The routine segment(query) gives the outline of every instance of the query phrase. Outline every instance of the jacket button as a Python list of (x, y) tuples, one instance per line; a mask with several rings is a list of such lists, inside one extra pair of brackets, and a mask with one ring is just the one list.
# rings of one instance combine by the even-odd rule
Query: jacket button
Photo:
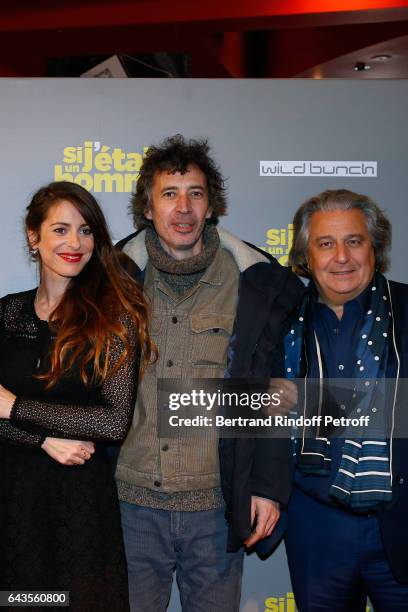
[(173, 362), (170, 358), (167, 362), (167, 366), (170, 367), (174, 366), (173, 365)]
[(400, 477), (399, 480), (399, 484), (404, 484), (405, 480), (404, 481), (404, 477)]
[(175, 316), (173, 316), (172, 319), (172, 323), (176, 324), (178, 321), (177, 317)]
[(161, 487), (161, 482), (156, 480), (155, 482), (154, 480), (154, 486), (157, 487)]
[(168, 444), (164, 444), (162, 447), (162, 451), (167, 451), (169, 449), (169, 445)]

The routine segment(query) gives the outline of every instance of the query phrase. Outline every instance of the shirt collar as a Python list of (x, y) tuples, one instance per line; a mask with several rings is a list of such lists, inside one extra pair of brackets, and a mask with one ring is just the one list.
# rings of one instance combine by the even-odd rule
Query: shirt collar
[[(358, 309), (359, 314), (364, 314), (367, 310), (369, 304), (373, 283), (373, 279), (372, 279), (366, 289), (357, 296), (351, 300), (345, 302), (344, 307), (344, 311), (345, 313), (354, 309)], [(312, 279), (309, 284), (310, 296), (310, 305), (313, 309), (317, 307), (318, 308), (329, 308), (324, 302), (320, 302), (318, 292), (315, 284)]]

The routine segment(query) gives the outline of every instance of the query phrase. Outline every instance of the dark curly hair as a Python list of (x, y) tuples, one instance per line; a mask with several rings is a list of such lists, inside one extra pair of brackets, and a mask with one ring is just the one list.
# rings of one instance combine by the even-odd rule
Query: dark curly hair
[(135, 228), (141, 228), (152, 223), (145, 218), (145, 212), (150, 206), (154, 177), (157, 172), (186, 173), (190, 165), (197, 166), (205, 175), (207, 182), (209, 205), (212, 209), (212, 216), (209, 221), (216, 223), (219, 217), (225, 215), (227, 206), (226, 197), (226, 189), (224, 185), (224, 179), (216, 163), (209, 155), (210, 148), (206, 139), (197, 140), (193, 139), (186, 140), (182, 135), (178, 134), (167, 138), (157, 145), (150, 146), (142, 163), (135, 193), (132, 195), (130, 207), (133, 217)]

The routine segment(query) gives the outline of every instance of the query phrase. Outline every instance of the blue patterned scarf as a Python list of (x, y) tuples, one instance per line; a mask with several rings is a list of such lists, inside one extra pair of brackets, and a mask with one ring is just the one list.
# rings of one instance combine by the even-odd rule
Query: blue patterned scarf
[[(353, 433), (345, 438), (339, 469), (328, 493), (344, 505), (356, 510), (371, 509), (392, 500), (390, 446), (386, 436), (386, 414), (376, 414), (378, 410), (384, 410), (385, 385), (385, 377), (388, 357), (389, 335), (393, 328), (391, 298), (387, 281), (381, 274), (376, 273), (371, 288), (369, 306), (360, 329), (357, 347), (357, 358), (353, 368), (353, 397), (356, 404), (352, 416), (369, 416), (376, 424), (376, 428), (353, 429)], [(323, 392), (324, 365), (321, 357), (319, 343), (315, 333), (307, 323), (310, 318), (310, 290), (303, 301), (290, 331), (285, 340), (285, 368), (288, 379), (298, 377), (315, 356), (319, 365), (319, 387), (305, 385), (304, 417), (325, 413), (325, 398)], [(302, 439), (297, 441), (297, 465), (305, 473), (328, 475), (330, 471), (330, 441), (326, 435), (314, 430), (313, 435), (304, 428)], [(383, 433), (378, 436), (378, 422)]]

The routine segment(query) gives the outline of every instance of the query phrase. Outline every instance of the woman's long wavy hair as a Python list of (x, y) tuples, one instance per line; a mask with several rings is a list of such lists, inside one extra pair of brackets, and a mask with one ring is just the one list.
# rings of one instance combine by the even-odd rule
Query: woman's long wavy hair
[[(125, 255), (116, 251), (112, 243), (104, 215), (93, 195), (78, 184), (64, 181), (50, 183), (36, 192), (27, 208), (25, 223), (26, 233), (36, 237), (34, 244), (31, 237), (29, 245), (32, 249), (41, 238), (41, 227), (51, 208), (62, 201), (68, 201), (76, 208), (92, 231), (94, 239), (94, 248), (91, 258), (78, 275), (72, 278), (61, 300), (50, 316), (51, 325), (55, 328), (56, 337), (50, 357), (51, 365), (48, 372), (39, 377), (46, 382), (47, 389), (53, 387), (65, 371), (71, 369), (74, 364), (78, 365), (82, 382), (88, 386), (93, 382), (100, 383), (117, 371), (129, 354), (135, 339), (129, 337), (128, 329), (123, 322), (124, 317), (134, 323), (141, 356), (142, 369), (157, 354), (148, 332), (148, 309), (141, 288), (125, 269), (124, 261)], [(113, 360), (110, 349), (112, 340), (116, 336), (125, 347), (118, 358)]]

